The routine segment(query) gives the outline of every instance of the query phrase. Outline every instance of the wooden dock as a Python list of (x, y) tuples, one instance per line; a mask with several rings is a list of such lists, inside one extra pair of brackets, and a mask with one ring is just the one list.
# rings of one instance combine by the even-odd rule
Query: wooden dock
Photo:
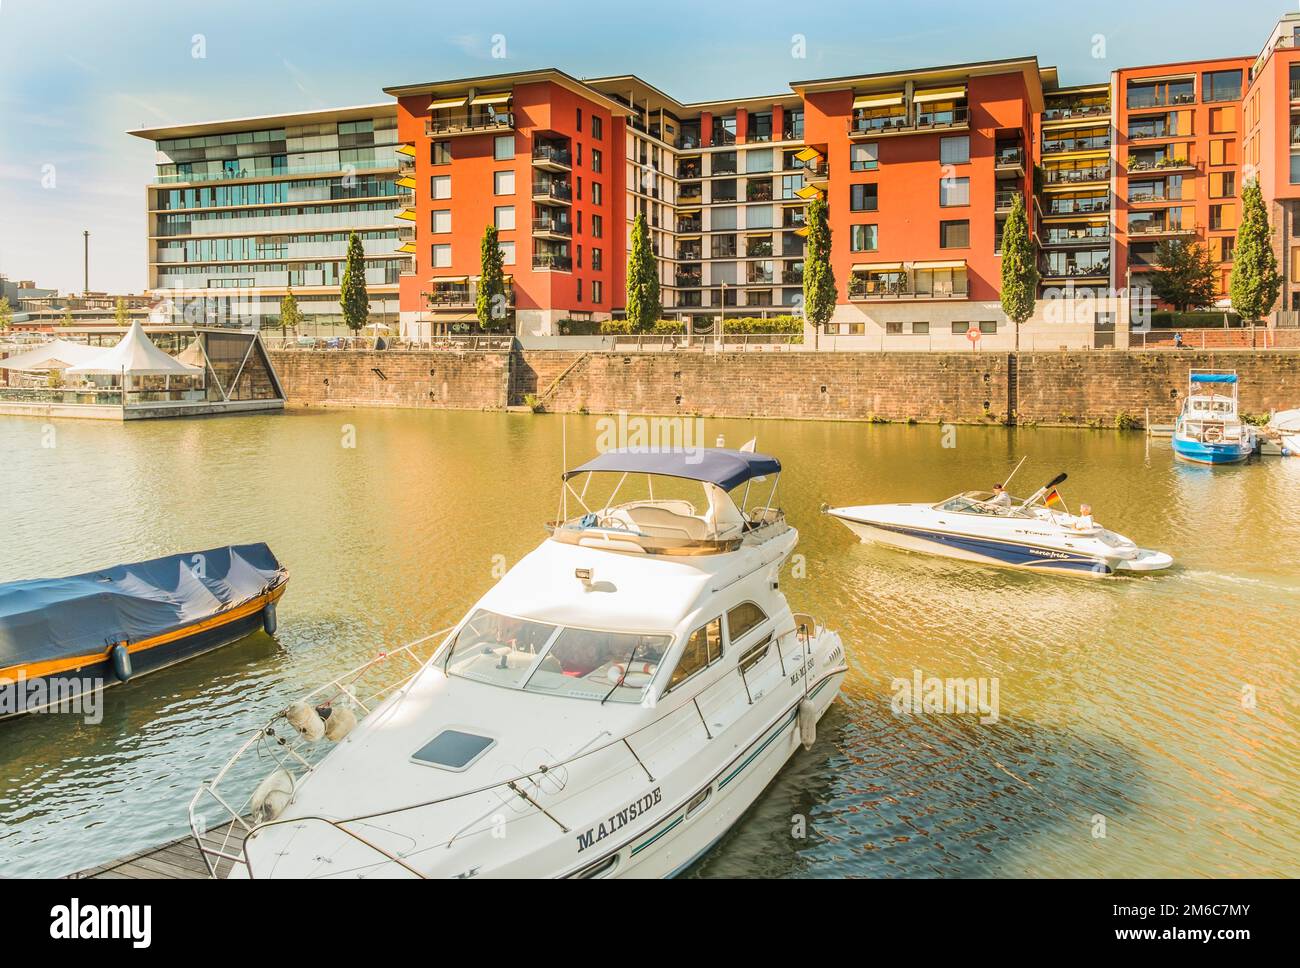
[[(69, 879), (210, 879), (210, 874), (193, 836), (187, 835), (172, 842), (146, 849), (92, 868), (68, 875)], [(214, 848), (223, 847), (226, 853), (238, 853), (245, 832), (243, 827), (233, 822), (214, 829), (203, 839)], [(218, 878), (228, 875), (231, 865), (229, 861), (222, 861), (218, 866)]]

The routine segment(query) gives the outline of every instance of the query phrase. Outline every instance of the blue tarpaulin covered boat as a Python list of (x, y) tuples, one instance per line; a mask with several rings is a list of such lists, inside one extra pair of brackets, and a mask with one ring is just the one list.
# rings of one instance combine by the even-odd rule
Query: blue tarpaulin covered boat
[(289, 575), (265, 543), (256, 543), (173, 555), (137, 563), (119, 565), (64, 578), (23, 580), (0, 584), (0, 694), (0, 718), (68, 702), (92, 689), (119, 683), (237, 640), (259, 628), (275, 630), (275, 608)]

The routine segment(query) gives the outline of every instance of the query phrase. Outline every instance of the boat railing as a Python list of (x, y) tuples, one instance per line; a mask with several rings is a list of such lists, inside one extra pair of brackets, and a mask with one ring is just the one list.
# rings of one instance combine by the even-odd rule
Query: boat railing
[[(566, 833), (572, 832), (541, 800), (563, 770), (601, 753), (621, 747), (626, 753), (625, 765), (609, 775), (618, 776), (629, 770), (641, 770), (652, 784), (657, 779), (634, 745), (642, 734), (661, 725), (667, 718), (692, 709), (707, 741), (715, 738), (700, 703), (717, 689), (734, 684), (735, 673), (752, 705), (747, 669), (739, 664), (699, 691), (685, 696), (655, 720), (617, 738), (605, 730), (570, 754), (521, 774), (472, 789), (353, 817), (329, 818), (312, 815), (261, 819), (253, 816), (252, 792), (234, 802), (222, 784), (235, 778), (238, 766), (254, 754), (262, 772), (239, 777), (250, 784), (265, 773), (267, 758), (292, 776), (294, 794), (334, 744), (306, 740), (288, 724), (284, 709), (249, 737), (211, 780), (204, 782), (191, 800), (189, 811), (190, 828), (212, 878), (226, 876), (236, 870), (253, 873), (246, 846), (252, 834), (286, 823), (319, 823), (328, 825), (377, 854), (372, 868), (396, 863), (407, 875), (426, 877), (404, 859), (345, 825), (360, 824), (392, 833), (374, 822), (383, 818), (434, 808), (490, 793), (522, 802)], [(402, 689), (433, 662), (447, 643), (452, 626), (386, 653), (306, 694), (306, 703), (346, 701), (367, 712)], [(771, 633), (782, 676), (792, 675), (782, 644), (793, 634), (800, 648), (800, 674), (809, 675), (813, 641), (825, 631), (819, 620), (805, 613), (794, 613), (791, 627), (778, 627)], [(363, 675), (400, 657), (415, 664), (413, 669), (397, 681), (359, 698), (354, 688)], [(449, 833), (446, 840), (429, 846), (448, 848), (475, 832), (471, 828), (480, 821), (472, 821)], [(223, 827), (208, 825), (199, 811), (205, 801), (220, 808)], [(678, 700), (676, 689), (643, 701), (657, 706), (666, 699)], [(423, 660), (417, 657), (416, 649), (437, 638), (439, 642)], [(283, 725), (288, 736), (276, 732)], [(208, 831), (221, 830), (214, 839)]]
[[(234, 852), (234, 838), (241, 839), (253, 830), (258, 821), (253, 816), (252, 793), (232, 803), (223, 785), (252, 754), (274, 760), (278, 768), (286, 770), (295, 790), (329, 748), (323, 744), (314, 744), (303, 739), (287, 721), (285, 708), (249, 736), (212, 779), (202, 783), (190, 802), (188, 815), (191, 831), (212, 877), (244, 863), (242, 854)], [(359, 720), (390, 695), (404, 687), (419, 673), (438, 646), (429, 649), (429, 643), (437, 639), (439, 645), (454, 625), (420, 638), (397, 649), (381, 652), (364, 664), (328, 681), (300, 698), (311, 707), (343, 705), (354, 707)], [(216, 806), (221, 820), (216, 824), (209, 824), (202, 808)], [(221, 831), (213, 840), (209, 831)], [(419, 650), (429, 651), (430, 655), (421, 657)], [(382, 682), (373, 681), (386, 673)]]

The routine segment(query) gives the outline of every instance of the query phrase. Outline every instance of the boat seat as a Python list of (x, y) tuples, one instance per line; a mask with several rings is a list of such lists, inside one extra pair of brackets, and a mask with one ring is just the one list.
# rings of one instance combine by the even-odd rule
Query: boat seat
[(678, 513), (659, 506), (643, 505), (629, 507), (611, 512), (610, 517), (615, 520), (628, 522), (629, 529), (649, 536), (683, 538), (691, 540), (705, 540), (708, 536), (708, 528), (704, 521), (697, 517)]

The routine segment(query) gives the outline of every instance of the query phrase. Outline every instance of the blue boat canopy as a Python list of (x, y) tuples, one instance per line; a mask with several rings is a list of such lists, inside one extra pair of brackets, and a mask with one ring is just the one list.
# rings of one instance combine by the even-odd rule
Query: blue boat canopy
[(728, 490), (757, 477), (781, 472), (781, 464), (776, 458), (763, 454), (720, 448), (703, 448), (692, 450), (656, 451), (652, 452), (621, 450), (608, 451), (574, 469), (565, 472), (564, 479), (588, 472), (645, 473), (711, 483)]
[(1209, 384), (1218, 383), (1235, 383), (1239, 380), (1236, 374), (1224, 374), (1199, 373), (1190, 375), (1190, 382), (1195, 383), (1205, 383)]
[(282, 580), (285, 572), (267, 544), (257, 543), (178, 554), (132, 564), (119, 565), (64, 578), (21, 580), (0, 584), (0, 670), (42, 661), (105, 652), (117, 642), (136, 642), (201, 621), (270, 590)]

